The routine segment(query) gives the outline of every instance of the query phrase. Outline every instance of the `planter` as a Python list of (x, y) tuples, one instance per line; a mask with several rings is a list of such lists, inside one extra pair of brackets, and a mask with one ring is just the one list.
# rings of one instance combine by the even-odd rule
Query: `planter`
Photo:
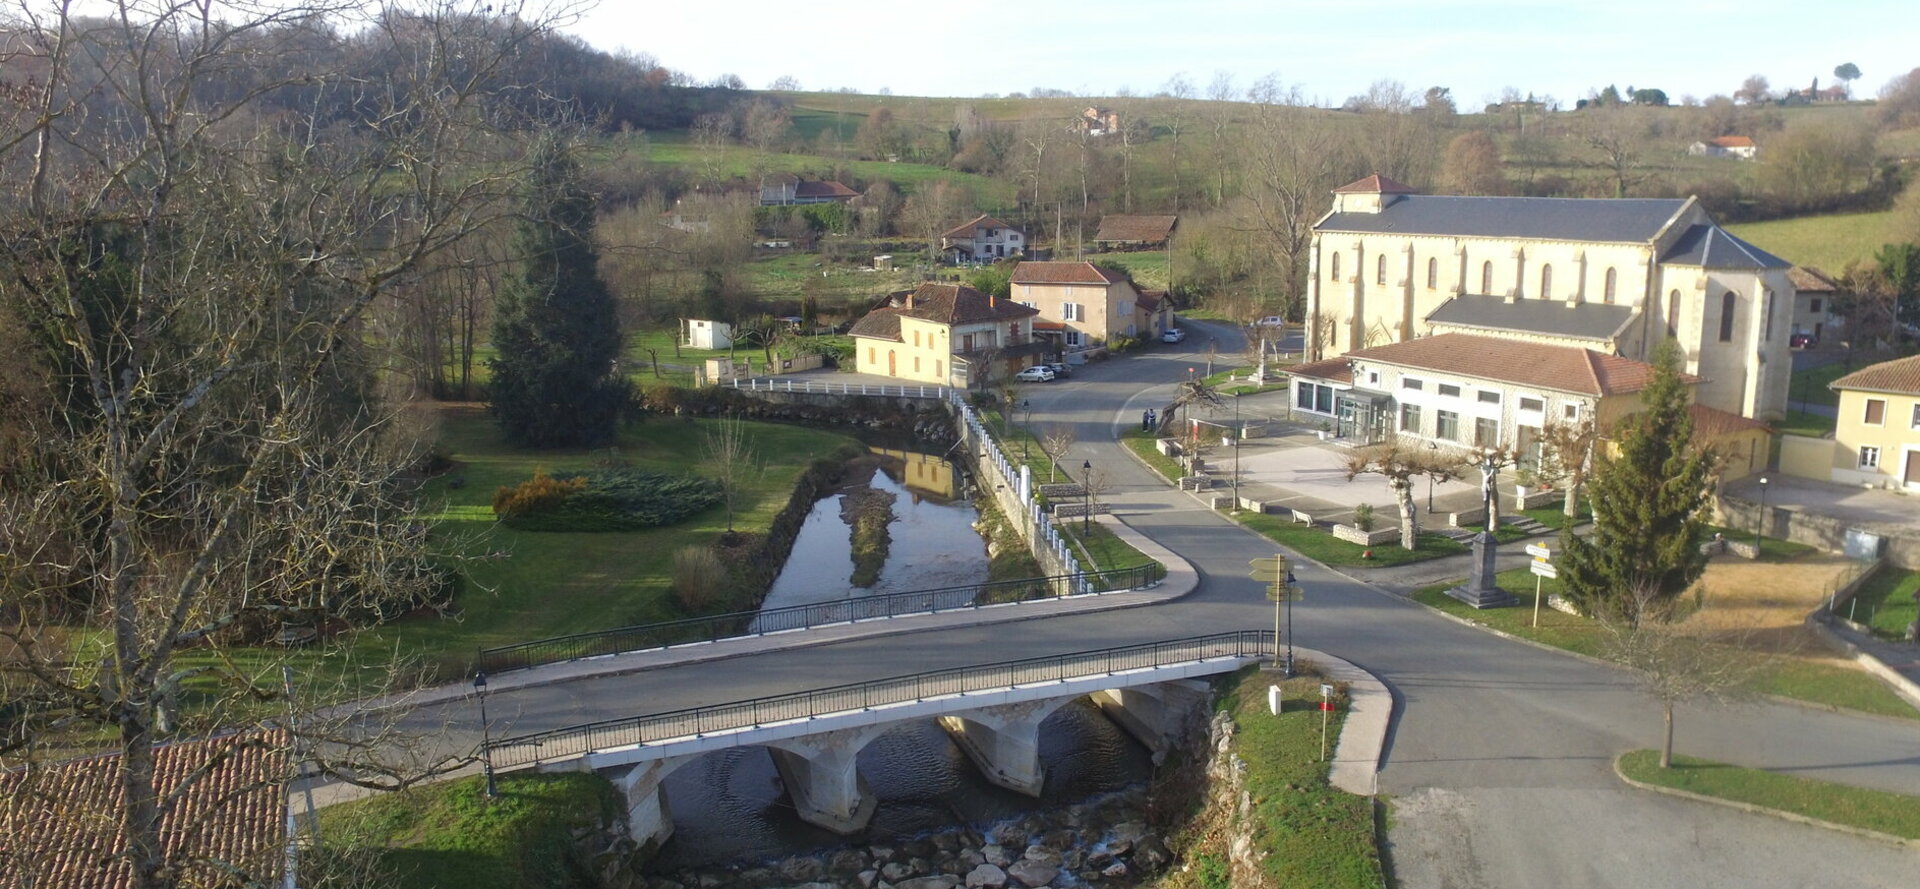
[(1363, 531), (1351, 525), (1335, 524), (1332, 530), (1333, 536), (1337, 539), (1363, 546), (1377, 546), (1398, 541), (1400, 537), (1400, 530), (1397, 526), (1369, 531)]
[(1523, 510), (1535, 509), (1559, 503), (1564, 503), (1565, 492), (1554, 488), (1538, 489), (1521, 486), (1516, 486), (1516, 510)]

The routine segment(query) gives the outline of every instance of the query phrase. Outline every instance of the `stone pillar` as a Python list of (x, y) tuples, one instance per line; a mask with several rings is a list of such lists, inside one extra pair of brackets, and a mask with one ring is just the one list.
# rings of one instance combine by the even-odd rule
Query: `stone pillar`
[(1183, 720), (1198, 707), (1203, 706), (1209, 696), (1208, 685), (1196, 680), (1178, 680), (1168, 682), (1104, 690), (1089, 696), (1105, 715), (1150, 750), (1155, 764), (1160, 764), (1177, 738)]
[(1473, 566), (1471, 575), (1466, 584), (1448, 589), (1445, 593), (1478, 609), (1507, 606), (1515, 603), (1515, 598), (1497, 586), (1495, 560), (1497, 553), (1497, 540), (1491, 532), (1483, 531), (1473, 537)]
[(883, 724), (800, 737), (771, 743), (768, 747), (777, 770), (800, 818), (808, 823), (842, 834), (854, 834), (864, 829), (877, 806), (877, 801), (857, 771), (856, 760), (861, 749), (892, 726)]
[(1044, 784), (1044, 768), (1039, 758), (1038, 739), (1040, 724), (1057, 709), (1070, 701), (1071, 696), (990, 707), (940, 717), (939, 722), (990, 783), (1038, 798)]
[(663, 781), (667, 775), (695, 757), (683, 756), (650, 761), (606, 770), (602, 772), (614, 785), (625, 801), (629, 835), (643, 846), (651, 845), (657, 847), (671, 837), (673, 830), (671, 812), (663, 791)]

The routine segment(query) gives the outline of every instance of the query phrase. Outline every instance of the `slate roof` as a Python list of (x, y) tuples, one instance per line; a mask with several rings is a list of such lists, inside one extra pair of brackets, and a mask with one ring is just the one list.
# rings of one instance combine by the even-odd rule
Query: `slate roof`
[(1592, 350), (1460, 333), (1447, 333), (1352, 352), (1342, 358), (1349, 360), (1369, 360), (1398, 366), (1600, 397), (1643, 390), (1653, 376), (1652, 365)]
[(1660, 259), (1661, 263), (1695, 266), (1713, 269), (1745, 269), (1792, 268), (1790, 263), (1763, 250), (1712, 224), (1698, 224), (1689, 227)]
[(1834, 293), (1839, 291), (1839, 283), (1819, 268), (1810, 266), (1795, 266), (1787, 270), (1788, 278), (1798, 291), (1804, 293)]
[(906, 295), (901, 305), (878, 308), (861, 318), (848, 330), (851, 336), (900, 341), (900, 318), (908, 317), (936, 322), (950, 326), (1000, 320), (1012, 320), (1037, 315), (1039, 310), (1008, 300), (996, 299), (970, 287), (956, 284), (925, 283)]
[(942, 238), (972, 238), (977, 228), (1014, 229), (1018, 228), (990, 215), (982, 214), (974, 219), (957, 226), (943, 234)]
[(1844, 376), (1832, 382), (1830, 388), (1836, 390), (1847, 389), (1906, 395), (1920, 395), (1920, 354), (1872, 365)]
[(1360, 193), (1358, 194), (1415, 194), (1413, 189), (1388, 177), (1376, 173), (1357, 181), (1334, 189), (1333, 194)]
[(1097, 242), (1134, 242), (1155, 243), (1168, 240), (1177, 224), (1178, 216), (1107, 215), (1102, 217), (1098, 230), (1093, 240)]
[(1589, 302), (1570, 306), (1562, 300), (1520, 299), (1509, 303), (1502, 296), (1464, 295), (1450, 299), (1425, 318), (1429, 323), (1476, 329), (1518, 331), (1608, 342), (1610, 348), (1613, 341), (1632, 320), (1635, 311), (1628, 306)]
[[(285, 856), (287, 806), (283, 787), (290, 774), (285, 733), (270, 730), (155, 747), (156, 790), (164, 797), (192, 779), (160, 822), (164, 856), (179, 867), (181, 886), (239, 886), (235, 872), (249, 876), (253, 885), (277, 885)], [(133, 884), (118, 820), (122, 797), (118, 755), (105, 755), (0, 773), (0, 886), (40, 889), (112, 889)]]
[(1404, 195), (1377, 213), (1332, 212), (1314, 227), (1321, 232), (1421, 234), (1445, 236), (1629, 243), (1647, 243), (1687, 205), (1683, 199), (1596, 199)]
[(1026, 284), (1075, 284), (1106, 285), (1125, 281), (1124, 277), (1100, 268), (1089, 262), (1045, 261), (1023, 261), (1016, 266), (1011, 279), (1011, 283)]

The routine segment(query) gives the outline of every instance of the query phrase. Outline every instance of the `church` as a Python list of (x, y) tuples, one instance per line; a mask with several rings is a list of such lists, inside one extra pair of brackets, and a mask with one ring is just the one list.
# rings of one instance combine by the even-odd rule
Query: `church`
[[(1459, 360), (1540, 361), (1523, 378), (1538, 379), (1562, 367), (1623, 369), (1617, 358), (1642, 364), (1665, 338), (1677, 340), (1699, 405), (1753, 420), (1778, 419), (1784, 412), (1791, 372), (1789, 346), (1795, 302), (1788, 263), (1734, 236), (1717, 224), (1695, 199), (1583, 199), (1422, 195), (1384, 176), (1374, 175), (1335, 190), (1333, 208), (1314, 225), (1308, 295), (1308, 359), (1324, 367), (1341, 356), (1453, 333), (1466, 345), (1486, 338), (1529, 344), (1529, 348), (1454, 349), (1447, 362), (1454, 373), (1472, 374)], [(1314, 402), (1333, 419), (1344, 409), (1375, 409), (1391, 417), (1393, 392), (1355, 393)], [(1489, 366), (1478, 369), (1498, 378), (1512, 377), (1511, 368)], [(1349, 379), (1340, 382), (1360, 390), (1367, 384)]]

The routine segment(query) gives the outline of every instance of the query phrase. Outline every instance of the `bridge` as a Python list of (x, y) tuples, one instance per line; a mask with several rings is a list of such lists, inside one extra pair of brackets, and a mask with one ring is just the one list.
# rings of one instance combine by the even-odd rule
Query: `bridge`
[(1270, 630), (1233, 632), (952, 669), (569, 727), (487, 742), (482, 755), (490, 770), (591, 770), (606, 774), (625, 797), (631, 834), (639, 842), (664, 841), (672, 832), (672, 819), (661, 784), (674, 770), (710, 752), (746, 746), (767, 747), (802, 820), (846, 835), (864, 828), (877, 803), (854, 767), (860, 750), (896, 725), (911, 720), (936, 719), (991, 783), (1037, 797), (1045, 779), (1038, 743), (1042, 721), (1068, 702), (1086, 696), (1159, 758), (1165, 753), (1184, 716), (1207, 698), (1200, 678), (1229, 672), (1275, 654), (1275, 636)]

